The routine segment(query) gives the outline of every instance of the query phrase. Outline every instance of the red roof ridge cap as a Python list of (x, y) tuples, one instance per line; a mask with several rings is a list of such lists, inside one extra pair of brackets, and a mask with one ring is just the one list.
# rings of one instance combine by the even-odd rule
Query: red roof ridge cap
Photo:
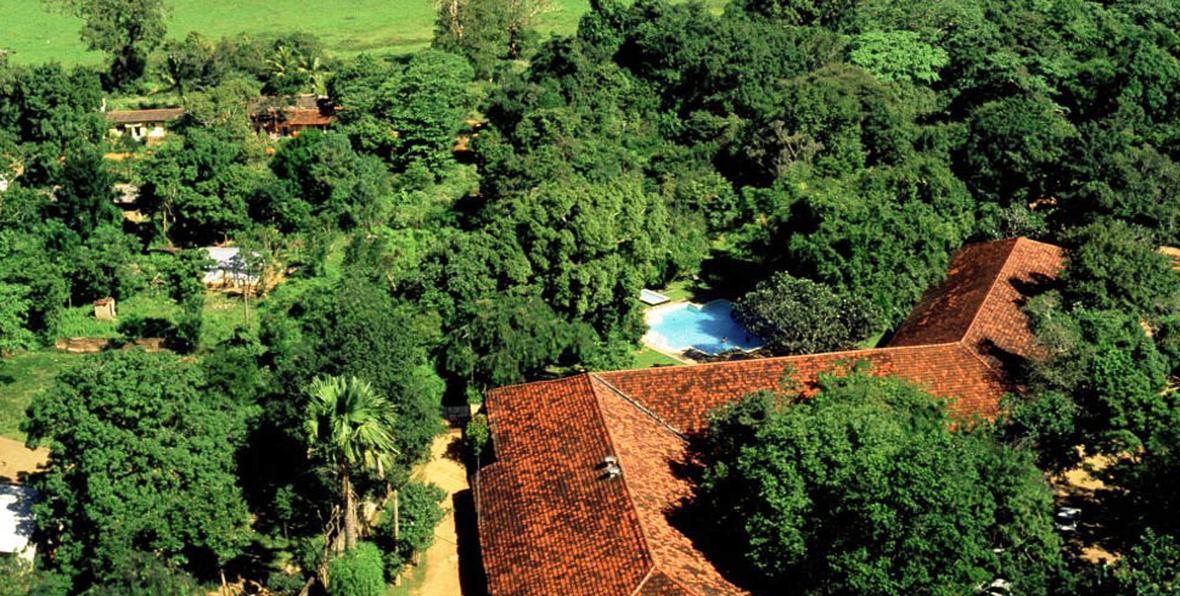
[[(955, 343), (963, 344), (976, 324), (981, 314), (996, 288), (1000, 283), (1004, 276), (1005, 271), (1008, 269), (1014, 253), (1021, 240), (1026, 240), (1022, 237), (1018, 237), (1013, 239), (1011, 247), (1005, 256), (1002, 264), (999, 270), (989, 285), (988, 289), (979, 303), (962, 335)], [(989, 369), (994, 368), (989, 365)]]
[[(643, 580), (638, 583), (635, 590), (639, 589), (656, 568), (656, 562), (655, 553), (649, 542), (644, 524), (636, 509), (635, 500), (627, 484), (626, 471), (619, 467), (622, 471), (617, 478), (620, 482), (627, 506), (627, 511), (633, 519), (637, 528), (642, 548), (642, 555), (649, 561), (649, 568)], [(606, 442), (610, 451), (607, 455), (618, 458), (618, 451), (615, 446), (610, 425), (607, 422), (598, 396), (594, 389), (594, 377), (589, 373), (582, 373), (578, 376), (584, 377), (592, 399), (594, 411), (602, 425)]]
[(654, 574), (657, 568), (655, 564), (653, 558), (653, 565), (648, 570), (644, 577), (640, 581), (636, 586), (630, 593), (630, 596), (636, 596), (642, 590), (644, 586), (650, 579)]
[(943, 346), (952, 346), (961, 345), (962, 339), (956, 341), (935, 343), (897, 346), (886, 346), (848, 350), (840, 350), (828, 352), (821, 352), (736, 360), (731, 360), (701, 363), (692, 363), (642, 368), (621, 369), (591, 373), (594, 376), (624, 373), (659, 371), (690, 368), (697, 369), (722, 365), (731, 365), (742, 363), (762, 362), (811, 357), (827, 357), (846, 354), (850, 356), (863, 353), (924, 349)]
[[(653, 564), (647, 575), (643, 579), (631, 593), (631, 596), (637, 596), (657, 570), (659, 567)], [(692, 594), (695, 592), (688, 589), (678, 580), (667, 573), (664, 573), (664, 578), (678, 587), (686, 594)]]
[(682, 441), (687, 440), (685, 435), (647, 407), (598, 375), (591, 373), (590, 376), (603, 385), (612, 392), (623, 399), (642, 413), (653, 419), (676, 437)]

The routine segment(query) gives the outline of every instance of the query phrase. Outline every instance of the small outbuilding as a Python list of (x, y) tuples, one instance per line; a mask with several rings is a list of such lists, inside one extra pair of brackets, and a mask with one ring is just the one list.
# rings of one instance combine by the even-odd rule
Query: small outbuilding
[(152, 145), (162, 141), (167, 136), (167, 126), (172, 122), (182, 117), (186, 111), (182, 108), (170, 108), (134, 110), (119, 110), (106, 112), (105, 116), (110, 127), (109, 132), (112, 137), (117, 138), (127, 136), (133, 139)]
[(112, 297), (107, 297), (96, 300), (93, 304), (94, 308), (94, 315), (97, 320), (104, 321), (112, 321), (117, 318), (116, 305), (116, 300)]

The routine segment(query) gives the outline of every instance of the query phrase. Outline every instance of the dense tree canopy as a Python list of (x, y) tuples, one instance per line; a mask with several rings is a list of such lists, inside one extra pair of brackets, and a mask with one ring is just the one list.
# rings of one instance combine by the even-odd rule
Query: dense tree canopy
[(857, 342), (866, 338), (876, 325), (872, 314), (864, 303), (850, 298), (838, 296), (827, 287), (805, 279), (794, 278), (787, 274), (779, 273), (764, 281), (736, 302), (733, 315), (747, 330), (765, 340), (772, 351), (784, 354), (804, 354), (835, 351), (850, 348)]
[(33, 401), (24, 428), (31, 446), (46, 445), (53, 455), (47, 472), (33, 483), (43, 497), (35, 510), (38, 527), (52, 536), (51, 565), (74, 577), (76, 589), (113, 580), (137, 570), (145, 553), (212, 578), (218, 569), (239, 554), (248, 539), (248, 511), (235, 475), (235, 451), (244, 438), (247, 411), (236, 407), (219, 393), (208, 391), (199, 369), (170, 355), (153, 355), (135, 351), (97, 355), (67, 372), (52, 387)]
[[(1023, 234), (1070, 248), (1065, 275), (1027, 303), (1046, 357), (1028, 365), (999, 425), (1005, 448), (975, 429), (948, 433), (945, 415), (910, 388), (864, 379), (830, 381), (825, 398), (787, 408), (766, 397), (743, 406), (718, 423), (703, 502), (754, 512), (724, 528), (757, 577), (801, 577), (806, 590), (837, 592), (966, 591), (1000, 576), (1035, 594), (1053, 587), (1059, 543), (1044, 528), (1045, 496), (1026, 459), (1055, 471), (1076, 463), (1079, 447), (1120, 460), (1103, 478), (1123, 490), (1129, 563), (1093, 586), (1143, 586), (1157, 580), (1179, 536), (1170, 479), (1177, 474), (1180, 350), (1177, 277), (1157, 247), (1180, 244), (1180, 12), (1168, 2), (973, 0), (734, 0), (719, 12), (700, 2), (593, 0), (573, 35), (537, 33), (546, 0), (447, 0), (439, 3), (433, 48), (400, 55), (331, 55), (313, 34), (164, 37), (164, 3), (157, 0), (46, 0), (84, 18), (84, 42), (111, 55), (106, 82), (93, 67), (14, 66), (0, 55), (0, 357), (96, 328), (120, 341), (158, 332), (194, 363), (140, 355), (103, 355), (38, 399), (30, 429), (46, 444), (62, 439), (62, 463), (47, 476), (45, 509), (67, 520), (52, 563), (81, 589), (100, 582), (109, 591), (188, 589), (238, 552), (252, 531), (302, 566), (299, 578), (275, 572), (274, 591), (294, 591), (327, 566), (323, 539), (340, 489), (305, 448), (306, 388), (318, 376), (356, 377), (390, 400), (396, 456), (384, 482), (361, 472), (360, 493), (399, 490), (436, 431), (440, 405), (480, 400), (485, 388), (593, 368), (632, 367), (643, 326), (637, 291), (668, 286), (738, 299), (742, 321), (785, 353), (840, 349), (891, 330), (947, 269), (950, 255), (964, 243)], [(266, 267), (264, 288), (205, 300), (203, 246), (229, 242)], [(304, 92), (335, 108), (333, 125), (276, 139), (253, 129), (251, 109), (282, 106)], [(103, 109), (184, 107), (160, 145), (107, 137)], [(123, 410), (146, 420), (127, 453), (187, 470), (224, 491), (208, 499), (180, 476), (123, 475), (107, 439), (131, 432)], [(390, 574), (424, 544), (415, 536), (375, 542)], [(110, 295), (133, 308), (116, 324), (94, 322), (88, 301)], [(222, 510), (198, 530), (165, 513), (174, 503), (197, 520), (205, 504)], [(140, 191), (134, 205), (113, 206), (115, 182)], [(106, 491), (128, 490), (126, 503), (80, 490), (82, 481)], [(415, 489), (406, 504), (430, 519), (423, 491)], [(107, 528), (96, 519), (124, 514), (133, 524)], [(825, 460), (779, 457), (791, 451), (835, 455)], [(176, 422), (179, 447), (160, 438)], [(252, 515), (243, 519), (235, 479)], [(217, 431), (220, 451), (200, 442)], [(836, 537), (825, 523), (854, 529)]]
[(697, 512), (723, 538), (767, 586), (789, 581), (799, 593), (909, 593), (968, 592), (1002, 577), (1023, 593), (1049, 593), (1061, 568), (1060, 540), (1051, 527), (1052, 494), (1026, 453), (999, 446), (983, 431), (952, 427), (942, 405), (920, 390), (896, 380), (857, 375), (826, 379), (818, 396), (798, 401), (784, 395), (757, 394), (720, 412), (703, 441), (704, 473), (696, 501)]

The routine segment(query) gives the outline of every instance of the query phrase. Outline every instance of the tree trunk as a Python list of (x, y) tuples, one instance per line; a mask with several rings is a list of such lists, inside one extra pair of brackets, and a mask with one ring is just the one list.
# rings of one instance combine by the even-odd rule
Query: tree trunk
[(357, 509), (349, 472), (345, 470), (342, 475), (342, 491), (344, 494), (345, 512), (344, 510), (345, 523), (345, 546), (346, 550), (352, 550), (357, 545), (357, 534), (358, 530)]
[(400, 508), (399, 497), (399, 490), (395, 489), (393, 492), (393, 536), (395, 543), (399, 540), (400, 528), (400, 519), (399, 512)]

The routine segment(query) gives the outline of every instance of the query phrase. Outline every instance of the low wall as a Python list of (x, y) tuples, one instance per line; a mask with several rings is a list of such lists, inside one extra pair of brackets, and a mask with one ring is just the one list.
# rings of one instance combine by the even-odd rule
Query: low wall
[(159, 352), (164, 350), (163, 338), (145, 338), (127, 341), (116, 340), (104, 338), (90, 338), (81, 337), (77, 338), (59, 338), (55, 343), (55, 350), (70, 353), (96, 353), (108, 350), (117, 349), (127, 350), (140, 347), (149, 352)]

